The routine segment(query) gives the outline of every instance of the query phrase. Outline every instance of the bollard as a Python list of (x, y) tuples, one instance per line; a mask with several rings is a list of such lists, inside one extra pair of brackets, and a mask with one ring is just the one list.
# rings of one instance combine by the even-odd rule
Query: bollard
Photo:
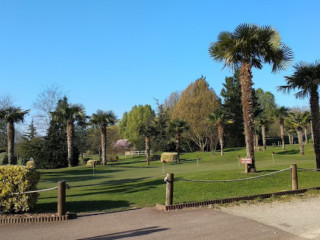
[(298, 190), (298, 179), (297, 170), (297, 166), (296, 164), (292, 164), (290, 165), (291, 171), (291, 178), (292, 186), (292, 190)]
[(58, 216), (61, 216), (65, 215), (66, 211), (66, 206), (65, 208), (66, 202), (66, 182), (64, 181), (59, 181), (58, 184), (58, 207), (57, 205), (58, 211)]
[(168, 172), (166, 179), (166, 201), (165, 205), (168, 206), (173, 205), (173, 190), (174, 178), (174, 174), (170, 173), (170, 175)]

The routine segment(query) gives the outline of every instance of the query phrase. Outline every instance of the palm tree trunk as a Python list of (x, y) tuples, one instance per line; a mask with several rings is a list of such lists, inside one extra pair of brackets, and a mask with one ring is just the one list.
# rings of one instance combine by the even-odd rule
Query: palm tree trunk
[(7, 134), (8, 154), (8, 164), (11, 164), (13, 160), (14, 152), (14, 140), (15, 132), (14, 123), (12, 122), (8, 122), (7, 130)]
[(243, 116), (244, 124), (245, 138), (247, 153), (247, 157), (252, 158), (252, 164), (248, 164), (248, 172), (254, 172), (256, 171), (254, 154), (254, 142), (253, 138), (254, 132), (253, 109), (252, 86), (253, 85), (252, 81), (251, 66), (249, 62), (248, 62), (243, 61), (241, 65), (240, 72), (240, 78), (242, 97), (241, 95), (242, 104)]
[(175, 137), (176, 145), (177, 159), (178, 164), (180, 161), (180, 134), (181, 133), (177, 132)]
[(220, 124), (218, 126), (218, 133), (219, 139), (221, 150), (221, 156), (225, 155), (224, 154), (224, 142), (223, 138), (224, 134), (224, 126)]
[(310, 121), (310, 126), (311, 124), (310, 128), (311, 132), (311, 136), (313, 145), (314, 145), (314, 138), (313, 125), (312, 121)]
[(303, 143), (307, 144), (308, 143), (307, 134), (307, 127), (304, 127), (304, 132), (305, 142)]
[(310, 106), (311, 114), (312, 130), (314, 137), (313, 143), (315, 155), (316, 159), (315, 158), (316, 164), (316, 169), (320, 169), (320, 126), (319, 107), (319, 98), (317, 88), (311, 90), (310, 93)]
[(146, 157), (147, 164), (149, 167), (150, 163), (150, 137), (146, 136), (145, 141), (146, 147), (145, 145)]
[(255, 133), (254, 136), (254, 144), (255, 148), (257, 148), (258, 150), (259, 146), (259, 135)]
[(282, 117), (280, 120), (280, 130), (282, 145), (282, 150), (285, 150), (285, 146), (284, 133), (284, 121)]
[(107, 162), (106, 144), (106, 126), (101, 126), (101, 143), (102, 159), (102, 163), (104, 166)]
[(67, 140), (68, 156), (68, 167), (72, 167), (73, 163), (73, 140), (74, 126), (73, 121), (69, 120), (67, 122)]
[(303, 135), (303, 131), (302, 127), (297, 127), (298, 143), (299, 141), (300, 150), (300, 154), (303, 155), (304, 155), (304, 148)]
[(263, 146), (264, 152), (266, 149), (266, 140), (265, 125), (263, 124), (262, 123), (261, 128), (262, 134)]

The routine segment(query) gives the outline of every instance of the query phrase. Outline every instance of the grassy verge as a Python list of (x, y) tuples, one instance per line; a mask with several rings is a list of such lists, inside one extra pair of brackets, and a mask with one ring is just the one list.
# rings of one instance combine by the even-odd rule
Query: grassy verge
[[(311, 144), (306, 145), (305, 156), (300, 156), (297, 145), (287, 146), (287, 151), (282, 151), (280, 147), (270, 147), (264, 152), (256, 152), (257, 173), (248, 175), (244, 174), (244, 165), (238, 166), (238, 155), (245, 156), (245, 149), (226, 149), (225, 156), (221, 157), (218, 152), (214, 157), (211, 153), (187, 153), (182, 155), (182, 160), (181, 164), (171, 163), (162, 164), (158, 161), (152, 161), (151, 166), (147, 167), (143, 157), (122, 158), (117, 162), (104, 166), (96, 166), (94, 176), (92, 167), (82, 166), (71, 168), (48, 170), (41, 170), (42, 175), (38, 189), (48, 188), (56, 186), (58, 181), (65, 180), (71, 187), (67, 192), (67, 210), (73, 212), (116, 211), (131, 208), (153, 206), (157, 203), (163, 204), (165, 200), (165, 184), (163, 179), (168, 172), (175, 174), (176, 181), (174, 187), (174, 203), (200, 201), (283, 191), (291, 189), (290, 170), (257, 180), (225, 183), (199, 183), (178, 181), (181, 179), (214, 180), (243, 178), (261, 175), (286, 168), (295, 163), (300, 168), (315, 168), (314, 156)], [(57, 195), (55, 191), (41, 193), (36, 210), (40, 212), (55, 212)], [(304, 172), (298, 171), (299, 188), (308, 188), (320, 185), (320, 172)], [(274, 163), (272, 157), (272, 152), (275, 152)], [(198, 162), (197, 157), (201, 158)]]

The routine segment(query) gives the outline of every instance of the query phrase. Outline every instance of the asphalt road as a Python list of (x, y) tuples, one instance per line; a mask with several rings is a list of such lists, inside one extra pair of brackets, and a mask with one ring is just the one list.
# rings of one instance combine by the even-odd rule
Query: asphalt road
[(153, 208), (146, 208), (114, 213), (108, 213), (81, 215), (76, 219), (63, 222), (46, 223), (14, 224), (0, 225), (0, 239), (6, 240), (17, 239), (43, 239), (47, 240), (54, 239), (90, 239), (94, 240), (111, 239), (128, 239), (132, 240), (157, 239), (161, 240), (166, 239), (196, 240), (200, 239), (221, 240), (292, 240), (305, 239), (279, 229), (248, 218), (234, 215), (221, 211), (204, 208), (162, 212)]

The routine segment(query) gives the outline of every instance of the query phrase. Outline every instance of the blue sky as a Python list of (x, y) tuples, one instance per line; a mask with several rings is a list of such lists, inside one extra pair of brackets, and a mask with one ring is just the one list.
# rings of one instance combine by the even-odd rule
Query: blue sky
[[(226, 76), (231, 76), (232, 72), (226, 69), (222, 70), (222, 64), (214, 62), (209, 56), (208, 49), (210, 43), (216, 41), (218, 34), (222, 31), (232, 31), (241, 23), (251, 23), (274, 26), (280, 33), (283, 42), (291, 47), (295, 55), (295, 62), (302, 60), (312, 62), (320, 58), (320, 32), (319, 23), (320, 1), (315, 0), (267, 1), (253, 1), (149, 0), (99, 0), (37, 1), (1, 0), (0, 15), (0, 77), (1, 81), (0, 96), (10, 94), (14, 99), (16, 105), (29, 110), (42, 88), (54, 84), (61, 86), (68, 95), (70, 102), (84, 104), (88, 115), (99, 109), (114, 111), (120, 119), (124, 111), (129, 111), (133, 105), (150, 104), (156, 109), (154, 97), (162, 101), (176, 90), (181, 91), (202, 75), (206, 76), (208, 83), (219, 95)], [(292, 74), (292, 67), (284, 72), (272, 74), (269, 66), (265, 65), (263, 70), (253, 70), (254, 87), (275, 93), (277, 104), (291, 107), (308, 105), (308, 100), (297, 100), (291, 95), (284, 95), (276, 91), (276, 87), (284, 84), (284, 76)], [(32, 110), (29, 118), (36, 113)]]

